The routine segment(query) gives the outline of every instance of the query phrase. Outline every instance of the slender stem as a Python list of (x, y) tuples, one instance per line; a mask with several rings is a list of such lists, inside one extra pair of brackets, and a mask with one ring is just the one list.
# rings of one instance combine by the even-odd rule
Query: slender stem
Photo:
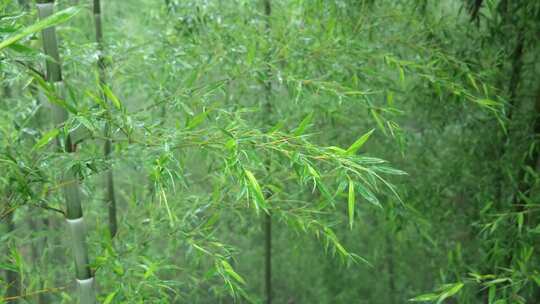
[[(93, 10), (95, 25), (96, 40), (98, 48), (98, 61), (97, 63), (99, 72), (99, 82), (101, 87), (106, 86), (106, 70), (105, 59), (103, 55), (104, 50), (103, 45), (103, 33), (102, 29), (101, 6), (100, 0), (93, 0)], [(106, 202), (108, 206), (109, 226), (109, 232), (112, 238), (117, 234), (117, 213), (114, 182), (114, 175), (111, 167), (106, 173), (105, 180), (104, 180), (106, 187)], [(104, 148), (105, 159), (110, 160), (110, 156), (112, 152), (111, 129), (110, 123), (108, 121), (105, 123), (104, 132), (105, 141)], [(104, 100), (106, 100), (106, 96), (102, 91), (101, 95)]]
[[(265, 247), (265, 277), (264, 275), (266, 303), (268, 304), (272, 304), (272, 266), (271, 262), (272, 258), (272, 244), (271, 240), (272, 236), (272, 219), (271, 212), (269, 211), (265, 214), (264, 223)], [(264, 107), (265, 109), (266, 125), (270, 125), (271, 122), (269, 117), (272, 113), (272, 105), (271, 101), (272, 89), (270, 61), (270, 53), (267, 53), (264, 85), (265, 89), (265, 103)], [(271, 4), (270, 0), (263, 0), (264, 7), (264, 11), (266, 19), (265, 27), (267, 40), (270, 41), (271, 29), (270, 16), (271, 18)], [(268, 159), (264, 162), (268, 173), (270, 172), (271, 166), (271, 160)], [(268, 198), (271, 195), (267, 195)]]
[[(5, 202), (3, 205), (3, 209), (0, 209), (0, 215), (5, 216), (5, 221), (8, 234), (14, 231), (16, 227), (14, 221), (14, 209), (12, 205), (12, 196), (11, 185), (8, 184), (5, 190), (0, 197), (2, 197)], [(5, 270), (7, 288), (5, 296), (9, 298), (10, 297), (15, 297), (20, 294), (20, 283), (19, 274), (15, 271), (8, 269)], [(5, 105), (8, 106), (7, 99), (10, 99), (12, 96), (12, 92), (11, 88), (8, 84), (4, 82), (3, 89), (3, 94), (6, 100)], [(9, 251), (5, 255), (9, 255)], [(1, 110), (7, 110), (6, 108)], [(15, 301), (12, 303), (16, 303), (16, 299)]]
[(394, 246), (392, 238), (391, 240), (391, 236), (392, 228), (390, 231), (386, 231), (385, 234), (387, 250), (387, 265), (388, 289), (389, 293), (388, 295), (389, 299), (389, 303), (392, 304), (397, 303), (396, 298), (395, 274), (394, 255)]
[[(48, 81), (53, 82), (58, 82), (62, 81), (62, 76), (60, 63), (60, 59), (58, 49), (57, 40), (55, 27), (49, 27), (42, 30), (42, 38), (44, 51), (47, 56), (46, 63), (46, 77)], [(40, 3), (37, 4), (39, 17), (40, 19), (44, 19), (52, 14), (54, 9), (54, 2), (55, 1), (51, 0), (46, 2)]]
[(482, 6), (483, 2), (483, 0), (474, 0), (470, 5), (470, 7), (469, 8), (471, 17), (470, 20), (476, 22), (476, 25), (479, 26), (480, 19), (478, 18), (480, 17), (479, 12)]
[[(18, 272), (6, 268), (6, 281), (7, 287), (5, 296), (8, 298), (13, 297), (17, 297), (20, 293), (20, 281)], [(7, 214), (6, 223), (7, 229), (7, 233), (12, 233), (15, 229), (15, 224), (13, 219), (14, 213), (11, 207), (11, 202), (10, 204), (11, 196), (8, 191), (5, 195), (7, 201), (6, 206)], [(17, 301), (16, 299), (11, 303), (16, 303)]]
[[(68, 169), (63, 177), (64, 189), (64, 194), (66, 206), (66, 220), (71, 239), (73, 253), (76, 271), (76, 277), (79, 287), (79, 293), (80, 303), (85, 304), (91, 304), (95, 303), (95, 288), (93, 282), (93, 276), (89, 266), (88, 250), (86, 242), (86, 232), (84, 226), (84, 222), (78, 174), (72, 169)], [(47, 80), (54, 85), (56, 89), (62, 90), (62, 76), (55, 27), (48, 27), (42, 31), (44, 52), (48, 56), (47, 63)], [(38, 14), (40, 19), (44, 19), (53, 14), (54, 8), (54, 0), (37, 3)], [(64, 145), (59, 139), (57, 142), (59, 150), (68, 153), (75, 153), (75, 146), (71, 144), (70, 134), (64, 134)], [(55, 124), (63, 124), (68, 117), (67, 111), (57, 105), (51, 104), (54, 110)]]
[[(514, 112), (518, 106), (517, 97), (517, 90), (520, 83), (523, 64), (524, 48), (524, 40), (523, 29), (518, 29), (516, 45), (513, 51), (512, 58), (512, 72), (508, 86), (509, 106), (506, 115), (507, 119), (511, 124)], [(497, 173), (496, 180), (497, 181), (496, 196), (497, 202), (502, 205), (505, 181), (504, 174), (504, 170), (500, 169)], [(510, 143), (510, 135), (504, 135), (503, 142), (499, 147), (497, 157), (502, 160)]]
[[(117, 216), (116, 205), (115, 192), (113, 170), (109, 169), (107, 172), (106, 180), (107, 188), (107, 196), (109, 219), (109, 231), (112, 238), (117, 234)], [(111, 148), (112, 144), (110, 139), (107, 139), (105, 145), (105, 156), (110, 159)], [(108, 131), (107, 129), (105, 132), (106, 137), (110, 137), (110, 128), (107, 124)]]
[(271, 225), (272, 218), (270, 213), (265, 214), (264, 221), (265, 245), (265, 283), (266, 303), (269, 304), (272, 302), (272, 295), (271, 272), (272, 268), (271, 263), (271, 252), (272, 246), (271, 242), (272, 238), (272, 223)]

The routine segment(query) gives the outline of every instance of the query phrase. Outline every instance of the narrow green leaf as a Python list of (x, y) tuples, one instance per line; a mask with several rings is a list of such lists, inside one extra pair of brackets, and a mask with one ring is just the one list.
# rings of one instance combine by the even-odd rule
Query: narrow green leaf
[(460, 291), (464, 285), (464, 284), (460, 282), (461, 283), (457, 283), (449, 285), (449, 286), (443, 294), (441, 294), (441, 295), (436, 303), (439, 304), (443, 302), (446, 299), (454, 295)]
[(350, 155), (354, 155), (364, 144), (369, 138), (374, 131), (374, 129), (370, 130), (370, 131), (363, 135), (357, 140), (346, 150), (346, 154)]
[(252, 192), (254, 192), (254, 195), (257, 202), (261, 207), (266, 208), (266, 202), (260, 186), (257, 180), (253, 174), (253, 173), (248, 170), (244, 170), (246, 176), (247, 176)]
[(404, 69), (400, 66), (398, 67), (399, 71), (399, 76), (401, 85), (404, 86), (405, 82), (405, 74)]
[(45, 133), (37, 143), (33, 146), (33, 150), (39, 149), (43, 147), (47, 144), (59, 134), (59, 130), (58, 129), (54, 129)]
[(467, 76), (469, 80), (473, 86), (477, 91), (480, 91), (479, 87), (478, 87), (476, 82), (473, 76), (469, 73), (468, 72)]
[(95, 128), (91, 121), (89, 120), (85, 117), (81, 116), (77, 116), (77, 120), (85, 127), (86, 127), (86, 129), (92, 133), (95, 133)]
[(393, 175), (406, 175), (408, 174), (404, 171), (396, 169), (386, 166), (376, 166), (378, 167), (374, 167), (373, 169), (379, 172), (380, 172)]
[(294, 132), (294, 136), (298, 136), (302, 135), (311, 122), (313, 117), (313, 113), (310, 113), (304, 118)]
[(512, 282), (512, 279), (505, 277), (501, 278), (498, 278), (484, 283), (485, 286), (490, 286), (505, 282)]
[(370, 112), (376, 122), (378, 126), (381, 130), (386, 136), (386, 129), (383, 122), (381, 117), (380, 114), (378, 114), (376, 110), (372, 109), (370, 109)]
[(540, 275), (536, 274), (534, 275), (532, 275), (532, 279), (534, 280), (538, 287), (540, 287)]
[(40, 31), (45, 28), (57, 25), (66, 21), (78, 13), (80, 9), (73, 7), (69, 7), (50, 16), (20, 30), (0, 43), (0, 50), (9, 46), (15, 43), (25, 37), (36, 32)]
[(9, 46), (9, 48), (19, 53), (26, 55), (33, 55), (38, 54), (38, 51), (34, 49), (20, 44), (14, 43)]
[(424, 302), (433, 301), (437, 299), (438, 299), (439, 295), (438, 294), (430, 293), (428, 294), (426, 294), (420, 295), (411, 299), (409, 299), (409, 301), (414, 302)]
[(196, 115), (188, 122), (187, 127), (188, 129), (192, 129), (196, 127), (202, 123), (206, 118), (208, 114), (208, 112), (204, 111)]
[(4, 263), (0, 263), (0, 269), (7, 270), (15, 272), (18, 272), (19, 270), (19, 268), (17, 266), (12, 263), (8, 264)]
[(486, 106), (500, 106), (501, 104), (493, 100), (489, 99), (478, 99), (475, 101), (481, 105)]
[(122, 107), (122, 105), (119, 99), (114, 94), (107, 85), (103, 85), (103, 91), (104, 93), (107, 97), (113, 104), (117, 109), (121, 109)]
[(387, 91), (387, 93), (386, 97), (388, 105), (392, 107), (394, 106), (394, 95), (392, 91)]
[(103, 108), (108, 108), (105, 102), (100, 98), (96, 96), (89, 91), (85, 91), (86, 95), (88, 96), (99, 105)]
[(108, 294), (104, 301), (103, 300), (103, 304), (108, 304), (112, 303), (113, 300), (118, 292), (119, 291), (115, 291), (113, 292)]
[(225, 272), (239, 282), (245, 285), (246, 284), (244, 279), (237, 273), (235, 272), (233, 268), (227, 261), (223, 260), (222, 259), (221, 263)]
[(218, 213), (214, 213), (207, 221), (204, 225), (205, 228), (210, 229), (214, 226), (215, 223), (219, 220), (220, 216), (220, 214)]
[(355, 204), (355, 192), (353, 180), (349, 179), (348, 194), (348, 211), (349, 221), (349, 225), (352, 230), (353, 227), (354, 218)]
[(378, 207), (382, 208), (382, 206), (377, 198), (373, 193), (372, 191), (360, 184), (357, 184), (357, 187), (359, 192), (361, 196), (369, 202), (373, 204)]
[(346, 150), (343, 149), (335, 146), (331, 146), (327, 148), (329, 149), (327, 150), (330, 150), (335, 153), (344, 155), (345, 153), (346, 155)]

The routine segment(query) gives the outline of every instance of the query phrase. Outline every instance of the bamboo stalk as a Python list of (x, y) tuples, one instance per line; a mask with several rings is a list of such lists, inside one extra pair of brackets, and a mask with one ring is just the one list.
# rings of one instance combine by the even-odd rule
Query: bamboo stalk
[[(6, 269), (6, 281), (7, 287), (5, 296), (8, 298), (12, 297), (16, 298), (11, 303), (18, 303), (16, 297), (20, 294), (20, 278), (18, 272), (12, 270)], [(12, 233), (15, 229), (15, 224), (13, 220), (14, 211), (7, 211), (9, 212), (7, 216), (6, 222), (7, 226), (7, 233)], [(8, 205), (9, 207), (9, 202)]]
[(272, 273), (271, 275), (272, 269), (271, 261), (272, 247), (272, 217), (270, 213), (266, 213), (264, 219), (265, 246), (265, 288), (266, 304), (272, 304)]
[(389, 304), (397, 303), (395, 277), (395, 266), (394, 257), (395, 252), (394, 247), (394, 241), (390, 238), (393, 234), (393, 229), (391, 228), (386, 231), (385, 232), (386, 251), (387, 257), (386, 262), (387, 266), (388, 290)]
[[(5, 276), (6, 288), (5, 297), (8, 298), (13, 297), (16, 299), (11, 303), (18, 303), (16, 298), (20, 293), (20, 278), (18, 272), (9, 269), (5, 269)], [(1, 196), (5, 198), (4, 209), (1, 209), (0, 216), (5, 215), (5, 220), (7, 231), (6, 233), (10, 233), (14, 231), (16, 227), (14, 221), (14, 212), (11, 201), (12, 197), (10, 187), (11, 189), (11, 185), (8, 185), (5, 193)], [(6, 86), (4, 90), (6, 97), (10, 97), (10, 89)], [(9, 255), (9, 250), (10, 249), (6, 248), (8, 251), (5, 255)], [(3, 214), (4, 210), (8, 214)]]
[[(95, 25), (96, 40), (98, 48), (98, 61), (97, 63), (99, 72), (99, 82), (101, 87), (106, 86), (106, 70), (105, 59), (103, 55), (103, 33), (102, 29), (101, 6), (100, 0), (94, 0), (93, 5), (93, 10)], [(108, 206), (109, 226), (109, 232), (112, 238), (117, 234), (117, 213), (114, 180), (114, 176), (112, 168), (109, 168), (106, 173), (105, 181), (106, 189), (106, 202)], [(105, 141), (104, 148), (105, 159), (110, 160), (112, 149), (112, 143), (110, 139), (111, 131), (110, 123), (108, 121), (105, 123), (104, 132)], [(102, 98), (106, 101), (106, 96), (102, 91), (101, 94)]]
[[(64, 191), (64, 195), (66, 206), (66, 211), (65, 216), (69, 233), (71, 238), (72, 248), (76, 271), (76, 279), (78, 283), (80, 303), (85, 304), (91, 304), (95, 303), (95, 293), (94, 278), (90, 270), (86, 240), (86, 232), (84, 226), (84, 218), (81, 203), (81, 197), (79, 185), (80, 181), (75, 170), (71, 169), (64, 174), (62, 183), (65, 184)], [(46, 70), (47, 81), (54, 85), (56, 89), (61, 92), (62, 86), (62, 78), (61, 67), (55, 28), (50, 26), (42, 31), (44, 53), (48, 56), (46, 63), (47, 72)], [(40, 19), (44, 19), (53, 14), (54, 10), (54, 0), (45, 0), (37, 3), (38, 14)], [(54, 115), (54, 123), (58, 125), (63, 124), (68, 117), (67, 111), (56, 104), (52, 104)], [(57, 142), (59, 150), (69, 153), (75, 153), (75, 147), (71, 142), (69, 134), (66, 133), (64, 147), (59, 139)]]
[[(264, 279), (266, 303), (271, 304), (272, 302), (272, 219), (271, 212), (269, 211), (265, 214), (264, 221), (264, 231), (265, 243), (264, 247), (265, 255), (265, 270)], [(271, 96), (272, 92), (271, 73), (269, 62), (267, 62), (267, 68), (265, 70), (265, 81), (264, 85), (265, 89), (265, 105), (264, 103), (266, 117), (270, 116), (272, 112)], [(265, 27), (267, 40), (270, 40), (270, 36), (271, 26), (270, 22), (271, 12), (271, 0), (263, 0), (264, 7), (264, 11), (266, 19)], [(267, 158), (265, 166), (266, 166), (268, 172), (270, 172), (271, 164), (271, 160)], [(268, 117), (265, 122), (266, 125), (270, 125), (271, 121)], [(269, 53), (267, 56), (267, 61), (271, 59)]]
[[(16, 227), (14, 221), (14, 210), (12, 207), (12, 197), (11, 184), (8, 184), (1, 197), (5, 198), (5, 202), (0, 210), (0, 220), (1, 216), (5, 215), (5, 221), (7, 232), (8, 234), (14, 231)], [(20, 283), (19, 274), (15, 271), (9, 269), (5, 269), (6, 290), (5, 297), (17, 297), (20, 293)], [(3, 87), (3, 94), (5, 98), (6, 102), (4, 102), (5, 106), (8, 106), (7, 99), (10, 99), (12, 96), (12, 91), (10, 85), (4, 82)], [(9, 248), (7, 251), (6, 256), (9, 255)], [(17, 303), (16, 299), (13, 303)], [(6, 111), (7, 109), (1, 109)]]

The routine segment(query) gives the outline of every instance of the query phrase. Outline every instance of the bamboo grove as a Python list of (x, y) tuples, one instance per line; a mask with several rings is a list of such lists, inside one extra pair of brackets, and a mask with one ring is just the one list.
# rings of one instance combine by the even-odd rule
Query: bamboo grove
[(534, 304), (540, 299), (540, 116), (540, 2), (532, 0), (398, 0), (310, 0), (173, 0), (159, 1), (53, 0), (27, 1), (0, 0), (0, 303), (409, 303)]

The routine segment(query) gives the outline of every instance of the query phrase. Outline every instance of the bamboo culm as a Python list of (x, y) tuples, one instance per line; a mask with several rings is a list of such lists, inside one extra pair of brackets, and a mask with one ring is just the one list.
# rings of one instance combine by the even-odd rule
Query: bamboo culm
[[(72, 169), (68, 169), (62, 178), (62, 184), (65, 185), (63, 190), (66, 207), (65, 217), (72, 247), (72, 253), (74, 258), (76, 274), (76, 279), (78, 284), (80, 304), (92, 304), (96, 303), (94, 278), (89, 266), (88, 251), (86, 240), (86, 234), (82, 207), (81, 202), (80, 180), (77, 173)], [(55, 27), (48, 27), (42, 31), (43, 46), (45, 54), (48, 56), (46, 63), (46, 73), (47, 81), (54, 85), (56, 91), (62, 93), (62, 74)], [(40, 19), (44, 19), (53, 14), (54, 10), (54, 0), (37, 2), (38, 15)], [(52, 103), (55, 125), (61, 125), (67, 120), (68, 114), (66, 110)], [(57, 140), (58, 149), (66, 153), (76, 153), (75, 146), (71, 143), (70, 134), (64, 134), (64, 141)]]
[[(269, 210), (264, 216), (264, 221), (263, 225), (264, 233), (264, 251), (265, 255), (264, 259), (265, 267), (264, 282), (265, 290), (266, 304), (272, 304), (272, 223), (271, 211)], [(265, 80), (264, 84), (265, 94), (265, 105), (264, 103), (266, 121), (265, 122), (266, 126), (272, 124), (269, 118), (272, 112), (272, 105), (271, 101), (272, 89), (270, 65), (269, 64), (270, 57), (268, 54), (266, 60), (267, 67), (265, 70)], [(266, 21), (265, 25), (266, 37), (270, 41), (270, 34), (271, 26), (270, 22), (271, 12), (271, 4), (270, 0), (263, 0), (264, 10)], [(268, 159), (264, 162), (268, 173), (270, 172), (271, 166), (271, 160)], [(271, 195), (267, 195), (268, 198)]]
[[(98, 49), (98, 62), (97, 60), (99, 79), (99, 83), (101, 87), (106, 86), (106, 68), (105, 59), (103, 54), (104, 50), (103, 45), (103, 36), (101, 12), (101, 4), (100, 0), (93, 0), (93, 10), (95, 26), (96, 41)], [(105, 180), (104, 180), (106, 191), (106, 202), (108, 207), (109, 225), (109, 232), (112, 238), (117, 234), (118, 227), (117, 220), (117, 214), (114, 179), (114, 174), (112, 168), (109, 168), (106, 173)], [(112, 152), (112, 143), (110, 139), (111, 131), (110, 123), (107, 121), (104, 127), (104, 135), (105, 139), (104, 150), (104, 155), (107, 160), (109, 160)], [(102, 91), (101, 95), (104, 100), (106, 100), (106, 96)]]
[[(5, 297), (14, 299), (12, 303), (17, 303), (17, 296), (20, 295), (20, 280), (18, 272), (10, 269), (5, 269), (5, 279), (6, 287)], [(9, 189), (5, 195), (7, 202), (5, 206), (5, 209), (7, 213), (5, 221), (6, 222), (7, 234), (12, 233), (15, 229), (14, 217), (14, 213), (11, 209), (11, 196)], [(7, 247), (8, 253), (7, 251), (6, 256), (9, 256), (9, 250)]]

